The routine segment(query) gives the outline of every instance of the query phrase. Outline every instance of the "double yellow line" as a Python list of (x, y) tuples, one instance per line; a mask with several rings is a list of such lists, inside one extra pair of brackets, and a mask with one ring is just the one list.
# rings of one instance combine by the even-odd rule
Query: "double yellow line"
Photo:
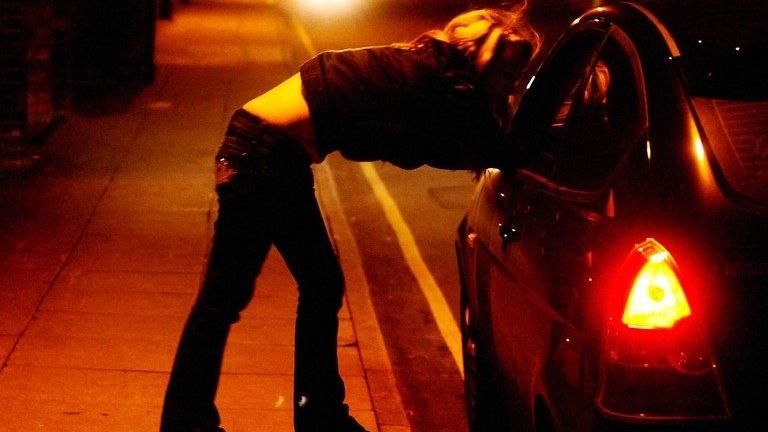
[(419, 250), (415, 239), (401, 212), (372, 163), (365, 162), (360, 164), (362, 172), (380, 204), (388, 221), (395, 233), (400, 247), (404, 257), (426, 299), (441, 334), (451, 352), (453, 359), (463, 377), (463, 368), (461, 348), (461, 335), (458, 327), (440, 287), (426, 264)]

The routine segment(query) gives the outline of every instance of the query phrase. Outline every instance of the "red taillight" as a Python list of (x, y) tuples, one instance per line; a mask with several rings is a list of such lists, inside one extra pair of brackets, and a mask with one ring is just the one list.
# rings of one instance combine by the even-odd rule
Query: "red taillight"
[(685, 290), (689, 289), (693, 299), (702, 289), (689, 275), (697, 269), (689, 267), (680, 269), (669, 251), (657, 241), (649, 238), (634, 247), (625, 261), (615, 272), (615, 278), (610, 285), (608, 314), (602, 347), (599, 389), (596, 398), (597, 407), (604, 416), (623, 420), (661, 422), (688, 419), (721, 419), (730, 416), (702, 318), (702, 312), (697, 308), (692, 312)]
[(659, 244), (653, 240), (649, 240), (639, 247), (645, 250), (640, 251), (646, 259), (634, 280), (623, 314), (622, 322), (631, 328), (646, 329), (670, 329), (681, 319), (691, 315), (691, 310), (684, 291), (676, 272), (676, 267), (670, 254)]

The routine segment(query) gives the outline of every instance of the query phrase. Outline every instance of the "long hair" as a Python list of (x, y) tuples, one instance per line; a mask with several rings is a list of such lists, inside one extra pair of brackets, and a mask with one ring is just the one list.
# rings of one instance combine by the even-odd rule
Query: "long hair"
[(503, 56), (506, 49), (511, 46), (516, 46), (518, 52), (522, 52), (522, 58), (516, 60), (526, 63), (538, 53), (541, 43), (539, 35), (526, 21), (523, 16), (525, 2), (522, 6), (509, 10), (504, 10), (487, 8), (469, 11), (455, 17), (441, 30), (433, 30), (430, 35), (438, 39), (443, 40), (457, 47), (475, 66), (477, 72), (481, 74), (496, 56)]
[[(540, 36), (527, 21), (523, 14), (527, 3), (523, 1), (517, 8), (506, 10), (488, 8), (469, 11), (455, 17), (441, 30), (433, 30), (426, 35), (453, 45), (473, 64), (476, 73), (485, 79), (493, 77), (498, 78), (499, 73), (511, 73), (520, 78), (521, 73), (539, 53), (542, 45)], [(493, 113), (502, 128), (507, 128), (506, 119), (508, 115), (508, 100), (509, 96), (507, 91), (491, 91), (492, 97), (490, 101)], [(473, 170), (475, 180), (479, 179), (484, 169), (476, 166)], [(486, 71), (491, 64), (498, 66)], [(501, 82), (506, 82), (508, 78), (501, 78)]]

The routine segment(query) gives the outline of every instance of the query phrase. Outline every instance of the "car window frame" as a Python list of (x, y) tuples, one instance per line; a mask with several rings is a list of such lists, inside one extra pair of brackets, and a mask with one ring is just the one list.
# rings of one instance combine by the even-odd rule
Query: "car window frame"
[[(573, 171), (569, 171), (571, 159), (568, 153), (572, 146), (579, 146), (586, 143), (573, 141), (570, 128), (574, 127), (579, 120), (577, 116), (583, 113), (577, 110), (587, 107), (580, 96), (574, 112), (572, 107), (564, 126), (565, 138), (557, 143), (561, 147), (555, 151), (555, 166), (550, 180), (572, 189), (586, 191), (590, 190), (597, 191), (604, 189), (616, 172), (622, 166), (621, 162), (646, 133), (648, 129), (648, 116), (644, 77), (638, 53), (627, 34), (614, 24), (610, 29), (604, 42), (592, 64), (592, 69), (575, 94), (582, 95), (597, 70), (597, 65), (601, 63), (609, 67), (610, 76), (617, 77), (619, 83), (628, 78), (625, 86), (619, 88), (619, 92), (629, 89), (626, 85), (631, 86), (635, 97), (629, 101), (635, 106), (625, 105), (632, 114), (631, 118), (622, 125), (620, 118), (609, 118), (607, 141), (603, 143), (608, 151), (616, 149), (608, 164), (602, 165), (598, 163), (593, 167), (598, 171), (597, 184), (588, 187), (589, 182)], [(627, 70), (622, 71), (625, 75), (616, 75), (616, 65), (626, 62)], [(622, 130), (621, 136), (614, 135), (617, 130)], [(566, 168), (563, 168), (562, 162), (566, 162)], [(585, 149), (588, 147), (577, 147), (577, 149)], [(583, 185), (578, 185), (579, 181), (583, 181)]]
[[(649, 128), (648, 101), (642, 64), (639, 53), (629, 37), (620, 27), (612, 24), (605, 28), (605, 38), (595, 52), (591, 54), (590, 70), (584, 77), (588, 77), (593, 73), (594, 67), (605, 45), (612, 38), (622, 50), (622, 54), (627, 56), (631, 67), (637, 93), (638, 113), (637, 127), (632, 129), (628, 132), (623, 151), (598, 187), (591, 189), (584, 189), (572, 187), (553, 178), (554, 170), (546, 172), (534, 166), (523, 166), (514, 173), (509, 173), (509, 178), (520, 177), (526, 178), (530, 182), (538, 185), (543, 192), (560, 197), (568, 201), (583, 204), (597, 201), (600, 197), (605, 196), (616, 173), (625, 165), (628, 158), (635, 146), (645, 142)], [(579, 83), (575, 95), (583, 91), (588, 79), (584, 79)], [(555, 49), (562, 49), (568, 46), (559, 44)], [(534, 155), (533, 164), (538, 162)], [(553, 155), (553, 166), (555, 156)]]
[[(570, 86), (561, 84), (563, 69), (576, 77), (569, 77), (569, 82), (573, 79), (580, 81), (588, 75), (594, 60), (608, 35), (611, 25), (601, 18), (582, 22), (579, 26), (571, 29), (557, 41), (544, 60), (528, 82), (512, 115), (510, 134), (528, 152), (523, 168), (541, 175), (548, 175), (551, 168), (546, 166), (547, 160), (552, 161), (552, 149), (544, 147), (550, 141), (540, 138), (549, 134), (550, 124), (536, 124), (537, 119), (553, 117), (544, 113), (550, 112), (554, 115), (561, 105), (560, 101), (552, 106), (541, 105), (540, 101), (565, 99), (566, 95), (559, 94), (567, 89), (569, 94), (575, 93)], [(579, 63), (585, 59), (584, 65)], [(521, 167), (518, 163), (515, 168)], [(575, 54), (574, 49), (578, 50)]]

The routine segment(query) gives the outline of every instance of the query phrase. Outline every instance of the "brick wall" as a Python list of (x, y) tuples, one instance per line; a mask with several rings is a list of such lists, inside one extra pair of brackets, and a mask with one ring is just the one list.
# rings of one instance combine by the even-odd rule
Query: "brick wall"
[(54, 28), (53, 0), (35, 0), (28, 1), (24, 11), (24, 20), (27, 31), (26, 76), (26, 125), (27, 135), (38, 136), (52, 124), (54, 118), (53, 83), (53, 73), (51, 55), (54, 42), (53, 38)]
[(10, 151), (14, 147), (18, 146), (26, 131), (26, 114), (27, 106), (26, 95), (27, 91), (26, 70), (26, 64), (27, 48), (26, 44), (23, 0), (7, 0), (0, 3), (0, 56), (0, 153)]
[(130, 2), (118, 2), (98, 0), (80, 0), (78, 7), (74, 13), (73, 78), (76, 94), (87, 99), (101, 96), (104, 92), (125, 86), (132, 82), (150, 82), (154, 74), (154, 33), (157, 0), (134, 0)]
[(154, 74), (154, 43), (155, 21), (158, 0), (109, 1), (103, 0), (1, 0), (0, 5), (0, 159), (22, 155), (61, 117), (73, 109), (73, 99), (85, 102), (103, 99), (110, 91), (152, 81)]

